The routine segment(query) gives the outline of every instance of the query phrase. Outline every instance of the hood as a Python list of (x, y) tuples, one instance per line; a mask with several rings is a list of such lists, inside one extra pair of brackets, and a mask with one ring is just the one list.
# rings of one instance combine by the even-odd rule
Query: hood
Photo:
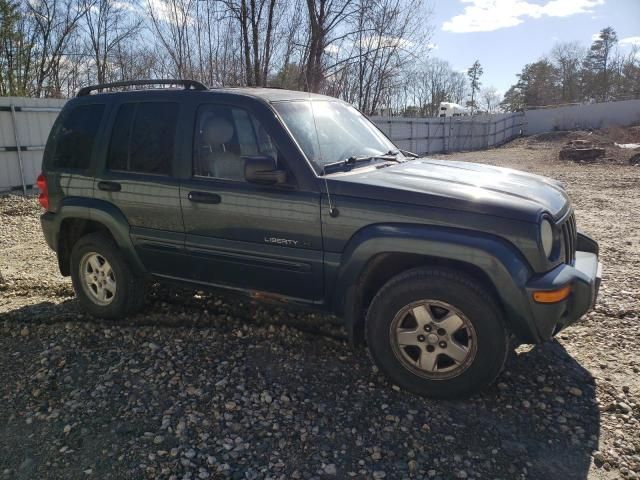
[(347, 173), (331, 176), (337, 194), (367, 196), (373, 198), (445, 208), (464, 210), (536, 222), (542, 212), (548, 212), (555, 218), (563, 216), (569, 206), (568, 196), (559, 182), (545, 177), (511, 169), (458, 161), (421, 158), (381, 168), (359, 168)]

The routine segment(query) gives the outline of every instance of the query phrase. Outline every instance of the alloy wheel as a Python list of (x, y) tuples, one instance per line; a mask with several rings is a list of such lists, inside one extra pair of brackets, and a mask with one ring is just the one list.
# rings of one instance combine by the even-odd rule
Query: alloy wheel
[(392, 348), (396, 357), (405, 368), (422, 377), (435, 380), (452, 378), (461, 374), (473, 363), (477, 350), (477, 340), (473, 325), (465, 315), (455, 307), (442, 301), (432, 300), (421, 300), (405, 306), (396, 315), (391, 323), (389, 334)]

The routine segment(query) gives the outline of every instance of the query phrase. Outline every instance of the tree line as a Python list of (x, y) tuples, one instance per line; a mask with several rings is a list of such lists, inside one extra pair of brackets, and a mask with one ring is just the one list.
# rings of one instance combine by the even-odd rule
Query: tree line
[(526, 108), (585, 102), (598, 102), (636, 98), (640, 98), (640, 46), (632, 45), (627, 51), (617, 47), (618, 41), (614, 28), (608, 27), (601, 30), (589, 48), (585, 48), (577, 42), (566, 42), (556, 44), (550, 53), (536, 62), (525, 65), (518, 75), (518, 81), (508, 89), (501, 104), (504, 111), (518, 111)]
[[(431, 56), (431, 10), (423, 0), (0, 0), (0, 96), (69, 97), (84, 85), (139, 78), (191, 78), (212, 86), (268, 86), (324, 93), (344, 99), (368, 114), (401, 114), (413, 116), (435, 116), (442, 101), (465, 104), (470, 91), (478, 95), (477, 86), (470, 86), (466, 72), (456, 71), (448, 62)], [(488, 106), (493, 109), (498, 105), (491, 99)]]
[[(440, 102), (452, 102), (467, 106), (473, 112), (494, 112), (552, 103), (561, 103), (626, 94), (638, 96), (638, 49), (624, 57), (615, 47), (615, 32), (594, 43), (588, 55), (578, 44), (559, 44), (550, 57), (526, 66), (503, 100), (495, 88), (481, 85), (482, 67), (479, 61), (464, 71), (455, 70), (447, 61), (432, 56), (432, 13), (426, 0), (0, 0), (0, 96), (69, 97), (85, 85), (140, 78), (191, 78), (212, 86), (267, 86), (324, 93), (348, 101), (367, 114), (419, 116), (437, 116)], [(608, 85), (603, 94), (601, 85)]]
[(367, 113), (372, 113), (390, 104), (392, 95), (407, 78), (407, 67), (426, 61), (431, 33), (430, 10), (422, 0), (0, 0), (0, 95), (19, 95), (41, 97), (66, 97), (88, 84), (139, 78), (189, 78), (199, 80), (211, 86), (272, 86), (325, 93), (346, 99)]

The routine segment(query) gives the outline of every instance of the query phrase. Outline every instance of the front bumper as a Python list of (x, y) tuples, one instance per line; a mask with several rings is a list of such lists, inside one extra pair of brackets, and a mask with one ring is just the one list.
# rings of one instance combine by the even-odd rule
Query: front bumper
[[(574, 264), (572, 265), (563, 264), (540, 276), (532, 278), (527, 284), (526, 288), (534, 322), (538, 331), (539, 338), (544, 341), (549, 339), (563, 329), (579, 320), (582, 316), (594, 307), (601, 282), (602, 266), (598, 259), (597, 249), (593, 251), (577, 251)], [(567, 298), (556, 303), (537, 303), (533, 298), (533, 293), (537, 291), (550, 291), (560, 289), (568, 285), (570, 286), (571, 292)]]

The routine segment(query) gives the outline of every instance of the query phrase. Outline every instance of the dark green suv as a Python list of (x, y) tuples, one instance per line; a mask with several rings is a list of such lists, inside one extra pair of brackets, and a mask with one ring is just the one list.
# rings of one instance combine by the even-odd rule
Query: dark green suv
[[(467, 394), (491, 383), (499, 373), (512, 345), (544, 342), (587, 312), (595, 302), (600, 280), (597, 243), (577, 230), (571, 203), (558, 181), (509, 169), (459, 162), (424, 158), (399, 150), (364, 116), (348, 104), (326, 96), (274, 89), (246, 88), (208, 89), (195, 81), (135, 81), (86, 88), (66, 104), (53, 127), (46, 148), (39, 185), (43, 229), (48, 243), (57, 253), (61, 274), (70, 275), (81, 305), (94, 316), (117, 319), (143, 308), (146, 284), (151, 280), (230, 290), (255, 298), (317, 309), (342, 317), (353, 343), (365, 342), (379, 368), (395, 383), (408, 390), (433, 397), (453, 397)], [(180, 88), (139, 88), (162, 83)], [(128, 91), (112, 91), (122, 86), (136, 86)]]

